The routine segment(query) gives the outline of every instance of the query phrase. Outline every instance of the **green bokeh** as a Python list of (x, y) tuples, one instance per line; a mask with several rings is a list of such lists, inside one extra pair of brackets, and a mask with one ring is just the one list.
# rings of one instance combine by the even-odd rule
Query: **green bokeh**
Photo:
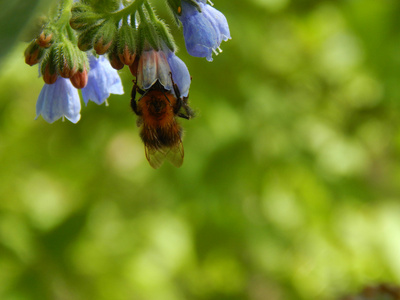
[(126, 95), (110, 97), (108, 107), (90, 103), (82, 109), (82, 119), (77, 125), (59, 121), (49, 126), (41, 117), (35, 121), (35, 103), (43, 83), (36, 68), (25, 65), (22, 53), (26, 44), (18, 43), (2, 60), (0, 78), (0, 300), (88, 300), (193, 300), (287, 300), (334, 299), (372, 282), (400, 282), (400, 56), (400, 2), (396, 0), (313, 1), (309, 0), (215, 0), (215, 7), (227, 15), (233, 39), (221, 45), (224, 52), (211, 62), (187, 55), (179, 29), (172, 27), (180, 47), (179, 55), (187, 64), (193, 78), (190, 96), (192, 106), (199, 116), (191, 121), (181, 120), (185, 130), (185, 163), (179, 170), (168, 164), (155, 171), (148, 165), (129, 104), (132, 77), (126, 67), (121, 73)]

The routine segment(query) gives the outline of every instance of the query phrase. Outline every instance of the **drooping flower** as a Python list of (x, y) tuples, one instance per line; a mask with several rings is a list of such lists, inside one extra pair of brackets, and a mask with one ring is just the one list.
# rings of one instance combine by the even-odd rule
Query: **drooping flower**
[(163, 51), (157, 51), (153, 49), (143, 51), (140, 57), (138, 65), (137, 76), (137, 83), (140, 88), (144, 90), (148, 89), (155, 84), (157, 80), (161, 83), (166, 90), (172, 90), (172, 82), (170, 74), (171, 70), (168, 64), (167, 57)]
[(189, 54), (196, 57), (206, 57), (207, 61), (212, 61), (212, 53), (218, 54), (217, 51), (222, 52), (220, 45), (222, 41), (226, 41), (231, 38), (228, 24), (224, 15), (219, 11), (207, 4), (205, 0), (196, 0), (201, 10), (201, 12), (194, 6), (182, 0), (182, 12), (179, 18), (182, 23), (186, 47)]
[[(175, 55), (176, 54), (165, 47), (165, 50), (156, 51), (153, 49), (143, 51), (140, 57), (137, 70), (137, 84), (141, 89), (146, 90), (155, 84), (157, 80), (161, 83), (166, 90), (171, 90), (173, 93), (173, 85), (172, 81), (177, 85), (181, 96), (184, 97), (188, 96), (191, 79), (188, 69), (183, 61)], [(172, 74), (172, 80), (171, 79)]]
[(113, 68), (111, 66), (108, 60), (102, 56), (96, 57), (90, 54), (89, 58), (90, 70), (88, 76), (88, 82), (85, 88), (82, 89), (82, 93), (83, 99), (87, 106), (88, 101), (90, 100), (100, 105), (112, 94), (116, 94), (120, 95), (124, 93), (122, 83), (117, 71)]
[(80, 112), (81, 108), (80, 99), (77, 89), (73, 87), (69, 79), (58, 77), (54, 84), (45, 84), (42, 89), (38, 98), (36, 106), (36, 120), (41, 115), (48, 123), (52, 123), (62, 117), (65, 117), (73, 123), (77, 123), (81, 118)]

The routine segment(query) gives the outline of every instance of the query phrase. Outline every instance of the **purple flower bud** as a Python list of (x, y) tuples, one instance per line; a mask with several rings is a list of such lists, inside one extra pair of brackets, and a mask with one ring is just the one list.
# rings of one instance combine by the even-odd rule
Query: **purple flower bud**
[(90, 100), (100, 105), (112, 94), (118, 94), (120, 95), (124, 93), (122, 83), (117, 71), (111, 67), (109, 61), (105, 58), (101, 56), (98, 58), (92, 55), (89, 56), (90, 70), (88, 76), (88, 81), (86, 86), (81, 90), (84, 102), (87, 106), (88, 101)]
[(212, 53), (218, 54), (217, 49), (219, 52), (223, 52), (219, 47), (222, 41), (226, 41), (231, 38), (228, 24), (224, 15), (220, 12), (207, 4), (202, 0), (196, 0), (201, 8), (201, 12), (198, 11), (196, 7), (182, 0), (182, 13), (179, 18), (183, 25), (183, 31), (187, 50), (190, 55), (198, 57), (206, 57), (207, 61), (212, 61)]
[(74, 88), (69, 79), (58, 77), (54, 84), (45, 84), (42, 89), (38, 98), (36, 106), (36, 120), (41, 115), (48, 123), (52, 123), (62, 117), (65, 117), (73, 123), (77, 123), (80, 119), (80, 113), (81, 107), (79, 95), (77, 89)]

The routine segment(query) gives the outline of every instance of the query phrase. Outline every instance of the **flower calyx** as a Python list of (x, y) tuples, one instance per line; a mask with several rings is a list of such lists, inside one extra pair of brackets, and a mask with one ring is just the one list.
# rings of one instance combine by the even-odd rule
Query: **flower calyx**
[(114, 41), (116, 37), (117, 27), (114, 21), (112, 20), (108, 20), (110, 21), (105, 21), (98, 29), (93, 39), (93, 47), (96, 52), (98, 55), (102, 55), (106, 53), (109, 49)]
[(119, 60), (125, 65), (131, 65), (134, 61), (136, 54), (136, 29), (126, 22), (124, 22), (119, 29), (117, 45), (115, 50), (116, 50)]
[[(46, 52), (46, 54), (41, 63), (41, 73), (46, 84), (52, 84), (56, 81), (58, 76), (65, 78), (76, 78), (74, 82), (78, 82), (77, 77), (87, 77), (87, 74), (89, 67), (86, 54), (82, 52), (69, 40), (65, 40), (62, 42), (58, 42), (51, 46)], [(88, 81), (84, 78), (81, 78), (75, 87), (79, 88), (84, 87), (83, 83)], [(75, 74), (79, 73), (79, 75)]]

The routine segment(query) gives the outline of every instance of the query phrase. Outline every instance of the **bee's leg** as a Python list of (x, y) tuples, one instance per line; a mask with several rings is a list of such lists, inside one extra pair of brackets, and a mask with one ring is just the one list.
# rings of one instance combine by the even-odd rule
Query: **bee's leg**
[(187, 115), (182, 113), (178, 113), (177, 116), (181, 118), (185, 118), (184, 119), (190, 120), (190, 116)]
[(170, 72), (171, 79), (176, 98), (176, 103), (174, 107), (174, 114), (181, 117), (180, 114), (181, 113), (178, 113), (182, 106), (182, 101), (179, 89), (177, 85), (174, 81), (172, 76), (172, 72)]
[[(194, 113), (192, 109), (189, 107), (188, 102), (188, 96), (182, 98), (179, 89), (177, 85), (174, 81), (172, 75), (170, 71), (171, 80), (173, 84), (174, 91), (177, 99), (176, 104), (174, 108), (174, 112), (177, 116), (188, 120), (194, 117)], [(184, 109), (186, 114), (182, 113), (178, 113), (181, 108), (182, 106)]]
[(172, 76), (172, 72), (170, 72), (171, 80), (173, 85), (174, 93), (175, 91), (175, 95), (179, 100), (181, 97), (181, 95), (179, 89), (177, 85), (174, 81)]
[(137, 85), (135, 80), (134, 83), (131, 93), (131, 98), (130, 105), (132, 109), (135, 113), (137, 116), (138, 114), (136, 101), (136, 97)]
[(131, 91), (131, 101), (134, 101), (136, 97), (137, 85), (135, 80), (133, 80), (134, 84)]
[(136, 115), (137, 113), (137, 107), (135, 97), (136, 99), (136, 82), (134, 82), (134, 85), (131, 92), (131, 98), (130, 105), (132, 109), (135, 113)]
[(135, 99), (131, 99), (130, 105), (132, 109), (136, 115), (140, 115), (137, 109), (137, 105)]
[(174, 107), (173, 108), (174, 114), (179, 116), (179, 113), (178, 113), (182, 106), (182, 99), (180, 98), (176, 98), (176, 102)]
[(182, 107), (184, 110), (184, 112), (176, 113), (176, 115), (182, 118), (189, 120), (195, 116), (195, 114), (193, 110), (190, 107), (188, 103), (188, 97), (184, 97), (183, 99), (179, 99), (180, 103), (181, 103), (180, 108)]
[(141, 115), (141, 111), (140, 113), (137, 108), (136, 97), (136, 92), (137, 92), (141, 95), (143, 95), (145, 92), (140, 89), (137, 85), (137, 84), (136, 80), (133, 80), (134, 84), (131, 93), (131, 100), (130, 105), (132, 109), (135, 113), (137, 115)]
[(184, 108), (185, 112), (185, 113), (180, 112), (176, 114), (179, 117), (189, 120), (195, 116), (195, 115), (192, 109), (188, 106), (184, 104), (182, 107)]
[(133, 84), (134, 83), (131, 95), (135, 100), (136, 96), (136, 90), (140, 95), (144, 95), (145, 93), (145, 91), (139, 88), (139, 86), (137, 84), (137, 80), (133, 80)]
[(139, 94), (143, 96), (143, 95), (147, 92), (141, 89), (137, 86), (137, 91)]
[(189, 96), (183, 98), (183, 104), (182, 104), (185, 110), (189, 117), (194, 117), (195, 115), (194, 111), (190, 108), (188, 101)]

